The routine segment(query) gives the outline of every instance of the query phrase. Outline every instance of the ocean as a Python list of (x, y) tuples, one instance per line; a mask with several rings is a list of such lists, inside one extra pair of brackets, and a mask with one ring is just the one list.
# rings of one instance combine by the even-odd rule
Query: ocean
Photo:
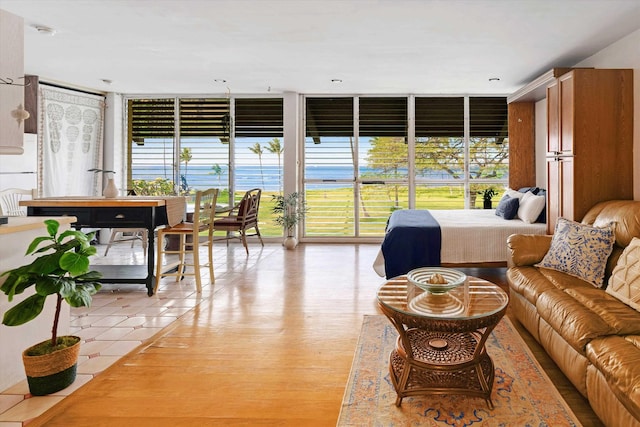
[[(261, 188), (265, 191), (280, 191), (282, 180), (278, 166), (268, 165), (244, 165), (235, 167), (235, 173), (236, 189), (242, 189)], [(224, 165), (220, 175), (216, 174), (211, 166), (189, 165), (186, 169), (185, 177), (189, 188), (204, 188), (209, 187), (228, 188), (228, 168)], [(313, 166), (305, 168), (305, 176), (307, 180), (329, 180), (333, 188), (347, 187), (351, 186), (354, 178), (353, 167), (346, 166), (327, 165), (329, 166)], [(168, 179), (172, 179), (171, 166), (155, 166), (134, 166), (132, 171), (133, 179), (153, 180), (159, 177)], [(382, 170), (363, 167), (360, 170), (360, 177), (380, 180), (383, 176)], [(433, 171), (424, 177), (436, 180), (450, 179), (449, 175), (441, 171)], [(310, 183), (305, 186), (309, 189), (320, 188), (327, 185), (320, 183)], [(406, 169), (400, 172), (406, 175)]]

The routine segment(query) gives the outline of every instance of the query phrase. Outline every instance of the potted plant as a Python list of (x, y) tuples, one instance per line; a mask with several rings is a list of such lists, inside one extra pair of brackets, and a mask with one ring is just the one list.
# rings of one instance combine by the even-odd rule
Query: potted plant
[(294, 234), (295, 227), (304, 216), (308, 210), (302, 193), (294, 192), (287, 195), (274, 195), (272, 200), (276, 201), (271, 211), (276, 215), (275, 222), (284, 228), (285, 233), (284, 246), (288, 249), (293, 249), (298, 244)]
[(23, 352), (23, 360), (31, 395), (45, 395), (61, 390), (71, 384), (75, 380), (80, 338), (75, 336), (58, 336), (58, 325), (63, 300), (73, 307), (91, 306), (92, 297), (102, 286), (95, 281), (101, 277), (101, 273), (89, 270), (89, 257), (96, 253), (96, 248), (90, 245), (94, 232), (88, 234), (75, 230), (67, 230), (58, 234), (59, 222), (55, 220), (45, 220), (48, 236), (36, 237), (28, 247), (26, 255), (42, 254), (30, 263), (2, 273), (0, 277), (6, 276), (6, 281), (0, 286), (0, 290), (6, 294), (10, 303), (14, 296), (33, 286), (35, 293), (15, 305), (4, 313), (2, 324), (9, 326), (19, 326), (34, 319), (42, 312), (47, 296), (56, 295), (56, 305), (50, 339), (30, 347)]
[(483, 205), (484, 209), (492, 209), (492, 197), (496, 195), (498, 193), (491, 187), (489, 187), (482, 192), (483, 196)]

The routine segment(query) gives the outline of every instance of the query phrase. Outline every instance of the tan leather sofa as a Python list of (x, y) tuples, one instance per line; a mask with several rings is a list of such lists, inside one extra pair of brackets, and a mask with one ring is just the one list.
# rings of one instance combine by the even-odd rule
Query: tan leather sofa
[[(510, 289), (511, 307), (516, 317), (536, 339), (574, 385), (588, 400), (594, 411), (605, 425), (625, 427), (640, 426), (640, 313), (607, 293), (580, 279), (562, 272), (533, 266), (541, 261), (549, 249), (552, 237), (536, 235), (511, 235), (508, 240), (509, 255), (507, 277)], [(605, 283), (606, 283), (622, 252), (634, 237), (640, 237), (640, 201), (625, 201), (620, 200), (599, 203), (588, 212), (582, 222), (599, 227), (615, 222), (614, 232), (616, 240), (613, 251), (607, 263)]]

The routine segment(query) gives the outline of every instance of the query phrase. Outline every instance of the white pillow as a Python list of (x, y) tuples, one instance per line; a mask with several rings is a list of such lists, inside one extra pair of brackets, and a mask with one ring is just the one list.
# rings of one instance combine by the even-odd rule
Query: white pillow
[(527, 223), (534, 223), (537, 219), (545, 207), (545, 196), (537, 196), (530, 192), (526, 192), (520, 199), (518, 211), (517, 216), (523, 221)]
[(640, 312), (640, 238), (634, 237), (629, 245), (625, 248), (618, 261), (616, 266), (613, 270), (606, 289), (606, 292), (612, 295), (636, 310)]
[(509, 188), (505, 190), (504, 194), (505, 196), (507, 195), (511, 198), (523, 199), (521, 198), (526, 194)]

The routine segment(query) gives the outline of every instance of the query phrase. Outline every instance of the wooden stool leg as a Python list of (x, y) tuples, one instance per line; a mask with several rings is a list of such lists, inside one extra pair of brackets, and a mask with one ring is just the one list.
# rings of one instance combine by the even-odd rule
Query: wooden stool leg
[(193, 257), (194, 270), (196, 285), (197, 293), (201, 293), (202, 289), (201, 282), (201, 278), (199, 254), (199, 236), (197, 232), (193, 234), (193, 247), (192, 245)]
[(164, 247), (163, 243), (164, 239), (164, 235), (160, 229), (157, 235), (157, 245), (156, 243), (157, 248), (156, 253), (157, 253), (156, 272), (154, 294), (158, 292), (159, 283), (162, 277), (162, 264), (164, 252)]
[(179, 252), (179, 261), (176, 278), (175, 280), (176, 282), (180, 281), (183, 276), (186, 269), (185, 262), (186, 238), (184, 233), (180, 233)]
[(208, 260), (209, 268), (210, 282), (212, 285), (215, 281), (214, 271), (213, 258), (213, 236), (209, 236), (208, 245)]

